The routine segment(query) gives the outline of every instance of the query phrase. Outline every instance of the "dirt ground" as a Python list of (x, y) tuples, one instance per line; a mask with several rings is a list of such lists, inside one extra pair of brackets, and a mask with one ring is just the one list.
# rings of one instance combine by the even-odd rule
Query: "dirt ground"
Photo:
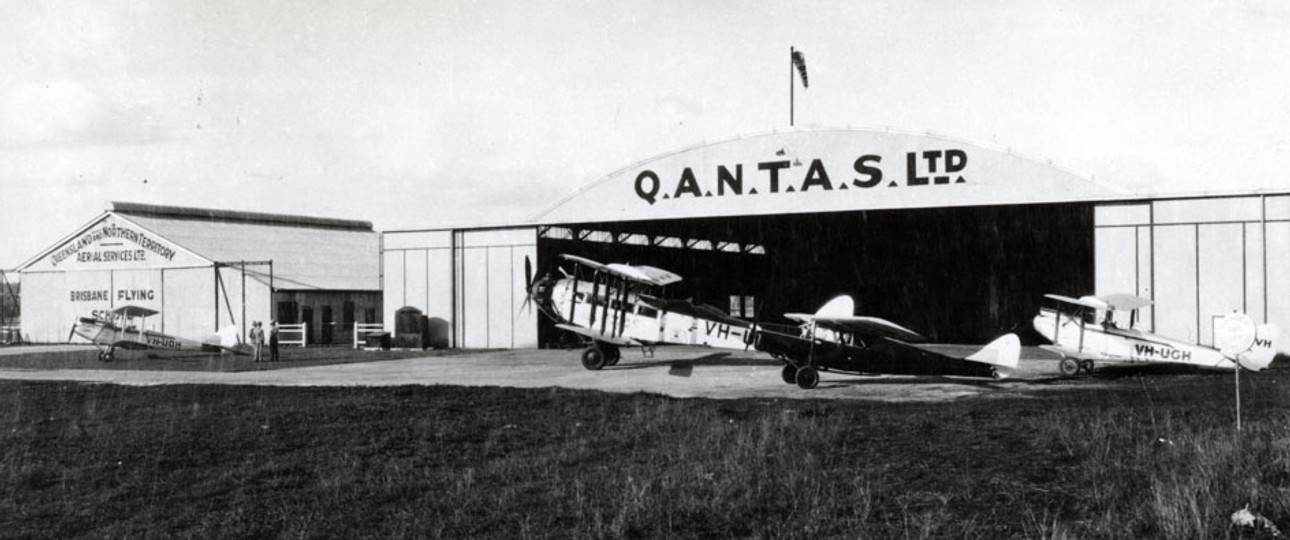
[(78, 368), (42, 369), (39, 359), (44, 355), (91, 355), (92, 347), (0, 347), (0, 358), (19, 354), (27, 361), (17, 364), (0, 361), (0, 379), (79, 381), (128, 385), (213, 384), (283, 386), (380, 386), (419, 385), (496, 386), (525, 388), (560, 387), (625, 393), (644, 392), (673, 396), (728, 399), (753, 397), (796, 399), (810, 398), (894, 401), (941, 401), (970, 396), (1016, 396), (1049, 389), (1091, 384), (1088, 379), (1059, 379), (1055, 356), (1038, 348), (1025, 348), (1020, 366), (1009, 378), (1000, 381), (954, 377), (864, 376), (824, 372), (818, 389), (806, 391), (780, 381), (780, 364), (762, 353), (689, 347), (659, 348), (653, 357), (645, 357), (640, 350), (627, 350), (619, 364), (596, 372), (581, 368), (578, 350), (518, 350), (413, 354), (418, 357), (389, 359), (389, 353), (337, 349), (328, 354), (344, 356), (347, 362), (298, 367), (289, 363), (237, 371), (141, 369), (137, 364), (127, 369)]

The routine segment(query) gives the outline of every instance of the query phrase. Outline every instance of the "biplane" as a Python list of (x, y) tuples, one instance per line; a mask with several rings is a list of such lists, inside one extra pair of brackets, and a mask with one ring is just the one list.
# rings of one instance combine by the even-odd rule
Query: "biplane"
[(649, 355), (658, 344), (696, 345), (730, 349), (747, 349), (752, 341), (753, 325), (747, 321), (732, 317), (715, 307), (684, 300), (670, 300), (662, 297), (665, 288), (683, 280), (679, 275), (651, 266), (612, 263), (604, 264), (574, 255), (562, 254), (561, 258), (574, 264), (574, 272), (558, 279), (548, 274), (535, 281), (527, 259), (525, 270), (529, 302), (554, 321), (556, 327), (582, 337), (588, 345), (581, 355), (585, 369), (596, 370), (615, 365), (621, 357), (621, 348), (640, 347)]
[(854, 301), (850, 296), (842, 295), (829, 301), (814, 314), (788, 313), (784, 317), (799, 322), (798, 326), (759, 324), (754, 341), (756, 347), (783, 362), (782, 380), (805, 389), (815, 388), (819, 382), (819, 371), (836, 371), (860, 374), (947, 375), (978, 377), (1003, 378), (1019, 365), (1020, 341), (1015, 334), (1006, 334), (973, 353), (962, 357), (951, 353), (958, 347), (931, 344), (917, 332), (881, 318), (854, 315), (855, 309)]
[(211, 353), (228, 352), (244, 355), (248, 354), (247, 346), (241, 343), (236, 326), (228, 326), (207, 339), (199, 341), (145, 329), (146, 319), (160, 312), (145, 307), (126, 305), (106, 313), (101, 317), (80, 317), (73, 325), (68, 337), (69, 342), (76, 335), (90, 341), (99, 349), (98, 360), (106, 362), (114, 361), (116, 349), (136, 350), (187, 351)]
[[(1075, 298), (1047, 293), (1044, 298), (1055, 301), (1055, 307), (1042, 307), (1033, 321), (1034, 328), (1053, 344), (1041, 347), (1061, 355), (1060, 369), (1063, 375), (1074, 376), (1081, 372), (1091, 372), (1098, 363), (1114, 365), (1159, 363), (1187, 365), (1210, 369), (1234, 370), (1239, 367), (1254, 371), (1266, 369), (1276, 355), (1277, 328), (1273, 325), (1257, 325), (1247, 314), (1233, 313), (1214, 318), (1214, 347), (1189, 343), (1136, 329), (1139, 310), (1154, 303), (1149, 299), (1127, 294)], [(1127, 326), (1121, 328), (1117, 313), (1128, 314)]]

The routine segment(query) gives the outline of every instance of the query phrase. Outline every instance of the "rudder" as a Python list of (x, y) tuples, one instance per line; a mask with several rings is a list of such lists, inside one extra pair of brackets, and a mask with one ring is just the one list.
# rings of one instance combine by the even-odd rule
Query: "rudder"
[(1019, 361), (1021, 346), (1019, 338), (1016, 334), (1009, 333), (997, 338), (975, 353), (965, 358), (967, 360), (986, 363), (998, 366), (1013, 368), (1017, 367)]
[(1237, 355), (1237, 361), (1242, 367), (1254, 371), (1262, 371), (1269, 366), (1277, 354), (1277, 342), (1279, 331), (1275, 325), (1262, 325), (1257, 327), (1253, 344), (1250, 349)]

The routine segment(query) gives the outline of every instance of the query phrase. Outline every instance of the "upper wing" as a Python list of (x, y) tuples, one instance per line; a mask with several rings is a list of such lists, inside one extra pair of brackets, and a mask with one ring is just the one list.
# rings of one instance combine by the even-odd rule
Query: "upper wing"
[(1140, 309), (1152, 305), (1153, 301), (1147, 298), (1137, 296), (1123, 293), (1118, 293), (1097, 297), (1104, 302), (1112, 309), (1120, 311), (1130, 311)]
[(156, 310), (140, 306), (130, 305), (126, 305), (112, 310), (112, 313), (119, 316), (123, 315), (127, 317), (148, 317), (160, 313)]
[(1105, 310), (1111, 308), (1104, 301), (1094, 297), (1085, 297), (1078, 299), (1060, 295), (1052, 294), (1045, 294), (1044, 297), (1065, 303), (1100, 310)]
[(889, 321), (880, 318), (859, 316), (841, 317), (826, 317), (791, 313), (784, 317), (801, 322), (814, 322), (818, 327), (837, 331), (853, 333), (865, 337), (876, 337), (889, 338), (911, 343), (920, 343), (925, 342), (926, 338), (914, 331)]
[(657, 286), (663, 286), (682, 281), (680, 275), (655, 267), (642, 265), (636, 266), (618, 263), (604, 264), (585, 258), (567, 254), (560, 254), (562, 258), (578, 263), (598, 271), (606, 271), (634, 281)]

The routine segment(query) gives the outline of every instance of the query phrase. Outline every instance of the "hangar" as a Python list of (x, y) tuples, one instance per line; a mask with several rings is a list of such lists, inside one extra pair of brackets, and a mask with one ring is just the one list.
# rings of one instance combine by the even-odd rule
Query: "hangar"
[(271, 214), (113, 202), (104, 212), (19, 267), (23, 313), (21, 331), (26, 342), (60, 342), (68, 339), (69, 326), (78, 318), (133, 304), (160, 312), (146, 321), (147, 329), (181, 336), (204, 337), (227, 325), (237, 325), (245, 336), (251, 322), (276, 320), (283, 324), (303, 324), (304, 340), (313, 345), (349, 342), (348, 329), (361, 322), (378, 322), (382, 302), (378, 261), (379, 239), (370, 222)]
[(769, 321), (788, 311), (812, 311), (835, 294), (855, 295), (859, 312), (899, 322), (938, 341), (980, 343), (1006, 330), (1027, 333), (1044, 293), (1084, 294), (1133, 293), (1156, 300), (1140, 324), (1166, 335), (1207, 343), (1212, 342), (1211, 316), (1237, 310), (1290, 329), (1290, 211), (1290, 191), (1153, 197), (1129, 192), (1002, 149), (929, 134), (853, 129), (795, 129), (699, 145), (638, 162), (599, 178), (530, 219), (470, 226), (382, 232), (381, 262), (386, 326), (399, 306), (413, 306), (446, 323), (454, 348), (515, 348), (556, 345), (561, 333), (524, 306), (527, 260), (538, 274), (558, 271), (558, 254), (569, 253), (607, 262), (631, 262), (667, 268), (686, 277), (672, 294), (726, 308), (736, 316)]

